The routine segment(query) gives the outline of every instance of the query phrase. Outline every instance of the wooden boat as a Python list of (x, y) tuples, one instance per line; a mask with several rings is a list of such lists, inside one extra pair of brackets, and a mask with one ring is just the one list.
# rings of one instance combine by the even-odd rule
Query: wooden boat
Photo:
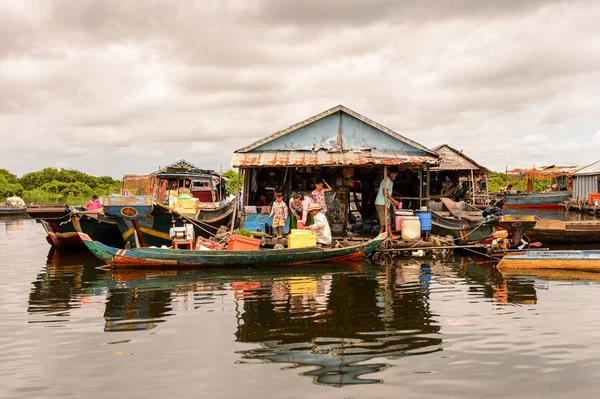
[(122, 247), (125, 245), (119, 230), (115, 221), (109, 217), (105, 216), (102, 211), (85, 211), (78, 207), (70, 207), (66, 205), (44, 204), (38, 205), (31, 205), (26, 208), (27, 214), (32, 218), (41, 223), (47, 234), (46, 238), (49, 244), (59, 248), (80, 248), (84, 250), (85, 246), (79, 237), (78, 233), (86, 233), (95, 240), (111, 245)]
[(385, 233), (381, 234), (374, 239), (357, 245), (344, 246), (337, 248), (328, 248), (314, 247), (290, 249), (275, 249), (230, 251), (226, 250), (204, 251), (182, 249), (138, 248), (128, 250), (114, 248), (93, 240), (87, 234), (79, 233), (80, 238), (85, 244), (97, 257), (111, 266), (124, 268), (135, 267), (171, 268), (190, 267), (200, 268), (205, 267), (260, 266), (284, 266), (323, 262), (332, 262), (354, 260), (369, 256), (379, 247), (386, 237)]
[(501, 270), (506, 269), (552, 269), (575, 270), (590, 271), (595, 270), (600, 271), (600, 250), (568, 250), (564, 251), (524, 251), (521, 253), (509, 254), (503, 257), (497, 267)]
[(530, 230), (526, 233), (529, 238), (534, 241), (539, 241), (543, 243), (565, 244), (576, 243), (583, 243), (596, 242), (600, 243), (600, 221), (595, 220), (583, 221), (564, 221), (548, 219), (540, 219), (534, 229)]
[(26, 207), (20, 207), (4, 206), (0, 206), (0, 216), (7, 215), (15, 215), (25, 213), (26, 209)]
[(498, 230), (507, 230), (509, 239), (513, 241), (515, 244), (519, 243), (523, 235), (535, 227), (538, 219), (536, 216), (514, 216), (502, 215), (495, 217), (489, 216), (483, 218), (482, 211), (467, 203), (463, 202), (456, 202), (446, 198), (442, 198), (441, 202), (430, 202), (429, 207), (432, 214), (432, 233), (437, 235), (444, 236), (450, 235), (454, 238), (456, 243), (466, 243), (470, 242), (489, 243), (492, 239), (493, 233)]
[[(215, 234), (221, 225), (229, 226), (235, 207), (234, 196), (226, 196), (226, 179), (213, 171), (202, 170), (183, 159), (152, 174), (143, 176), (125, 175), (122, 195), (104, 198), (103, 206), (106, 212), (115, 219), (124, 240), (132, 246), (155, 246), (170, 245), (169, 230), (173, 227), (181, 227), (185, 223), (193, 223), (196, 236), (209, 237)], [(140, 189), (142, 179), (148, 186)], [(138, 191), (143, 191), (145, 195), (137, 195)], [(130, 214), (123, 214), (123, 208)]]
[(26, 209), (26, 204), (20, 197), (14, 196), (12, 197), (8, 197), (5, 202), (0, 203), (0, 216), (7, 215), (15, 215), (19, 214), (24, 213)]
[(452, 236), (456, 243), (480, 242), (491, 238), (494, 231), (497, 218), (484, 219), (482, 215), (482, 211), (464, 202), (455, 202), (448, 198), (442, 198), (440, 202), (430, 202), (429, 207), (432, 217), (432, 233), (441, 236)]
[(506, 208), (560, 208), (562, 202), (567, 201), (571, 198), (572, 192), (570, 191), (557, 191), (553, 192), (533, 193), (525, 193), (505, 194), (503, 195), (505, 199), (503, 207)]
[(216, 215), (208, 212), (208, 216), (201, 217), (205, 214), (202, 210), (197, 218), (182, 213), (156, 202), (152, 196), (136, 196), (132, 197), (116, 196), (104, 197), (103, 207), (107, 215), (114, 219), (124, 241), (133, 247), (158, 246), (170, 246), (172, 239), (169, 234), (170, 227), (182, 227), (186, 222), (194, 226), (195, 236), (208, 238), (216, 233), (218, 229), (224, 222), (229, 220), (233, 211), (233, 201)]

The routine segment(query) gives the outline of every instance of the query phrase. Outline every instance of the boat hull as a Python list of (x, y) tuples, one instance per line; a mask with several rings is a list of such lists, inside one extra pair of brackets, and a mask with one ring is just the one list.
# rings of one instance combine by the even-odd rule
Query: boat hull
[(494, 224), (473, 224), (466, 221), (447, 218), (440, 215), (433, 211), (431, 211), (432, 217), (432, 233), (441, 236), (453, 236), (455, 243), (481, 242), (491, 238), (494, 231)]
[(540, 193), (524, 194), (506, 194), (503, 208), (560, 208), (562, 202), (567, 201), (571, 198), (572, 193), (568, 191), (561, 191), (557, 192)]
[(15, 215), (25, 213), (26, 209), (26, 207), (19, 208), (11, 207), (7, 207), (9, 206), (5, 207), (0, 207), (0, 216), (7, 215)]
[[(195, 235), (207, 238), (215, 234), (221, 225), (229, 225), (233, 212), (234, 202), (230, 201), (220, 208), (213, 210), (202, 210), (197, 219), (185, 216), (165, 206), (158, 204), (140, 204), (104, 205), (106, 212), (113, 217), (125, 242), (134, 248), (152, 246), (160, 247), (164, 245), (171, 246), (172, 240), (169, 234), (171, 227), (181, 227), (185, 222), (194, 225)], [(138, 210), (134, 217), (122, 215), (123, 208)]]
[(74, 211), (66, 206), (52, 206), (47, 208), (40, 207), (28, 208), (27, 212), (29, 216), (39, 221), (47, 234), (46, 238), (49, 244), (58, 248), (85, 249), (85, 246), (77, 233), (86, 233), (95, 240), (100, 242), (119, 247), (124, 247), (124, 242), (116, 223), (97, 212), (84, 212)]
[(508, 255), (504, 257), (498, 265), (498, 269), (551, 269), (591, 271), (590, 270), (600, 271), (600, 251), (596, 250), (585, 250), (583, 251), (526, 251), (522, 254)]
[(354, 260), (368, 256), (380, 246), (385, 237), (380, 237), (363, 244), (339, 248), (323, 248), (317, 247), (293, 249), (268, 250), (230, 251), (204, 251), (169, 249), (151, 248), (139, 248), (128, 250), (113, 248), (92, 240), (84, 234), (80, 234), (82, 240), (92, 252), (100, 259), (113, 267), (126, 268), (180, 268), (184, 267), (193, 268), (213, 267), (268, 266), (285, 266), (323, 262), (334, 262)]

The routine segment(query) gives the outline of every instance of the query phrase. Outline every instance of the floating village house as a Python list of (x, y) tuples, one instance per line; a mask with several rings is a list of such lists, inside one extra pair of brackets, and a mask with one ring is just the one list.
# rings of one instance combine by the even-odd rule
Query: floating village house
[[(486, 204), (489, 202), (489, 198), (487, 188), (487, 184), (481, 184), (481, 178), (491, 173), (490, 170), (479, 164), (462, 152), (446, 144), (444, 144), (430, 149), (440, 155), (439, 165), (431, 168), (431, 199), (450, 198), (457, 200), (469, 199), (475, 204), (479, 203)], [(475, 184), (479, 180), (480, 184)]]
[(600, 186), (600, 161), (597, 161), (589, 165), (572, 174), (573, 188), (573, 192), (572, 196), (573, 200), (579, 203), (595, 206), (595, 201), (600, 198)]
[(235, 151), (231, 166), (239, 168), (244, 182), (242, 197), (242, 211), (257, 209), (261, 213), (261, 205), (272, 204), (274, 191), (281, 191), (287, 203), (292, 194), (311, 195), (316, 181), (326, 180), (333, 192), (327, 193), (328, 214), (334, 233), (342, 232), (347, 224), (355, 222), (360, 214), (362, 221), (372, 219), (376, 213), (374, 204), (380, 181), (391, 165), (401, 169), (394, 183), (394, 197), (402, 200), (405, 208), (425, 205), (429, 197), (429, 169), (438, 163), (438, 155), (425, 147), (343, 106), (339, 105)]

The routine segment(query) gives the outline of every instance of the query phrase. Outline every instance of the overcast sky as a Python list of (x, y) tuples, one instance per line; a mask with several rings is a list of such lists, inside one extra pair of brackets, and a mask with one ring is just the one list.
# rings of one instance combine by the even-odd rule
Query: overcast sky
[(493, 170), (551, 164), (580, 165), (600, 160), (600, 1), (473, 0), (368, 0), (308, 0), (289, 2), (280, 0), (122, 1), (0, 1), (0, 167), (19, 175), (51, 166), (77, 169), (92, 174), (119, 177), (126, 173), (146, 173), (183, 158), (205, 168), (230, 169), (233, 151), (272, 133), (332, 107), (341, 104), (430, 148), (446, 142)]

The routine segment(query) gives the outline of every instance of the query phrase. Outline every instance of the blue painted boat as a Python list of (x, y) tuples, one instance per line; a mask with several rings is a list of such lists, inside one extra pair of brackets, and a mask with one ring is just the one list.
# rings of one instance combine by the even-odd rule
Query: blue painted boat
[(0, 206), (0, 216), (5, 215), (15, 215), (23, 213), (26, 211), (26, 207), (18, 207), (4, 206)]
[(572, 195), (572, 191), (554, 191), (556, 192), (533, 193), (525, 194), (527, 193), (504, 194), (505, 199), (503, 207), (506, 208), (560, 208), (562, 202), (568, 201)]
[(574, 270), (592, 271), (593, 270), (600, 271), (600, 250), (565, 250), (561, 251), (526, 251), (505, 255), (497, 267), (501, 270), (504, 269), (551, 269)]
[(355, 260), (370, 256), (388, 236), (384, 233), (369, 241), (354, 245), (347, 243), (340, 243), (341, 247), (329, 248), (313, 247), (301, 248), (245, 250), (236, 251), (222, 250), (207, 251), (197, 250), (150, 248), (120, 249), (108, 246), (93, 240), (83, 232), (78, 235), (92, 253), (112, 267), (149, 268), (165, 269), (186, 267), (199, 268), (207, 267), (272, 266), (284, 266), (324, 262), (333, 262)]

